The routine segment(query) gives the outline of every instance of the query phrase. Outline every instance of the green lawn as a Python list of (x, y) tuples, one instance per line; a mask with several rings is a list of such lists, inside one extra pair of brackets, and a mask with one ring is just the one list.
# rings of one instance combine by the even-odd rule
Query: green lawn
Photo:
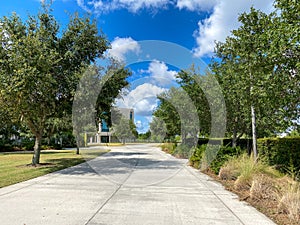
[(94, 150), (88, 150), (89, 152), (82, 155), (76, 155), (76, 152), (73, 150), (57, 150), (42, 152), (40, 162), (42, 166), (33, 167), (28, 165), (31, 161), (32, 157), (32, 153), (0, 153), (0, 188), (6, 186), (27, 180), (50, 173), (56, 171), (79, 164), (96, 157), (108, 151), (98, 149)]

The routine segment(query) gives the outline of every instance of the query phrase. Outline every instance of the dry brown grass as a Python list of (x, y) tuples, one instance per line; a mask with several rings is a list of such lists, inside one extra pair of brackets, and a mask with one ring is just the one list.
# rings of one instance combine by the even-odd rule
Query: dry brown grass
[(253, 179), (250, 190), (250, 197), (252, 200), (259, 201), (263, 201), (267, 200), (274, 201), (277, 199), (278, 193), (279, 192), (278, 187), (276, 184), (276, 179), (275, 179), (263, 174), (258, 174), (260, 175), (256, 175)]
[(221, 167), (221, 168), (218, 175), (220, 179), (225, 180), (236, 180), (239, 175), (239, 173), (238, 169), (235, 165), (231, 163), (232, 164), (228, 164), (223, 167)]
[(298, 182), (293, 182), (291, 185), (290, 183), (288, 188), (284, 190), (282, 190), (278, 197), (278, 209), (279, 213), (283, 213), (287, 214), (290, 220), (299, 224), (300, 224), (300, 186)]
[(250, 157), (246, 155), (239, 156), (241, 157), (231, 159), (226, 163), (222, 167), (217, 178), (226, 186), (226, 188), (238, 194), (241, 200), (246, 200), (251, 204), (267, 215), (279, 224), (290, 225), (300, 225), (300, 183), (295, 181), (290, 176), (284, 176), (275, 169), (260, 161), (256, 162)]

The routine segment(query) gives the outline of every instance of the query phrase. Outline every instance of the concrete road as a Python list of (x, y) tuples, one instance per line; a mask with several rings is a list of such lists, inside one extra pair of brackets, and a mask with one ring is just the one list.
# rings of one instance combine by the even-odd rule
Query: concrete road
[(146, 225), (176, 225), (229, 224), (266, 225), (274, 223), (265, 216), (245, 203), (238, 200), (237, 196), (227, 191), (220, 185), (207, 176), (186, 165), (187, 161), (176, 159), (162, 152), (159, 148), (148, 145), (129, 145), (125, 147), (111, 147), (112, 151), (86, 163), (41, 177), (0, 189), (0, 225), (39, 225), (43, 224), (56, 225)]

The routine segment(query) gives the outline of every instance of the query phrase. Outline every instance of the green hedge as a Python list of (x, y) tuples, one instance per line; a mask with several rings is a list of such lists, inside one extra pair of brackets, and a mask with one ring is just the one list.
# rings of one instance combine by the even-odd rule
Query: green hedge
[(300, 175), (299, 173), (300, 169), (300, 137), (288, 137), (286, 138), (268, 138), (258, 139), (258, 150), (260, 157), (264, 158), (271, 165), (273, 165), (282, 172), (296, 173), (296, 175)]
[[(246, 151), (241, 149), (240, 147), (233, 148), (230, 146), (222, 146), (212, 145), (210, 146), (206, 145), (202, 145), (198, 147), (193, 149), (193, 153), (189, 159), (189, 161), (190, 165), (198, 169), (201, 167), (201, 162), (207, 164), (206, 166), (216, 174), (218, 174), (220, 169), (224, 163), (230, 159), (232, 157), (237, 156)], [(218, 151), (216, 156), (214, 157), (215, 153), (215, 149), (216, 150)]]
[[(205, 138), (199, 138), (198, 141), (198, 146), (209, 144), (207, 143), (210, 141), (211, 146), (212, 145), (219, 145), (228, 146), (232, 146), (232, 139), (230, 138), (215, 138), (210, 140), (211, 139)], [(242, 149), (249, 149), (249, 152), (252, 147), (252, 139), (248, 139), (242, 138), (237, 141), (236, 145)]]

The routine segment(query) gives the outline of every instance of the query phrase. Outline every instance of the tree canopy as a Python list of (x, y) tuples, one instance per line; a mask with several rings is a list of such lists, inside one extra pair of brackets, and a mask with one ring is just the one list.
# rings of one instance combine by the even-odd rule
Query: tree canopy
[(18, 15), (14, 14), (8, 17), (0, 18), (0, 40), (2, 44), (0, 47), (0, 82), (1, 98), (5, 103), (7, 109), (26, 123), (35, 137), (34, 158), (33, 156), (32, 164), (39, 164), (41, 139), (43, 135), (46, 122), (49, 118), (58, 117), (66, 111), (70, 110), (77, 84), (83, 70), (91, 63), (101, 56), (108, 47), (108, 43), (103, 34), (99, 33), (95, 22), (86, 17), (82, 18), (76, 14), (72, 16), (66, 28), (62, 30), (48, 7), (44, 7), (42, 11), (36, 16), (28, 16), (27, 21), (22, 21)]

